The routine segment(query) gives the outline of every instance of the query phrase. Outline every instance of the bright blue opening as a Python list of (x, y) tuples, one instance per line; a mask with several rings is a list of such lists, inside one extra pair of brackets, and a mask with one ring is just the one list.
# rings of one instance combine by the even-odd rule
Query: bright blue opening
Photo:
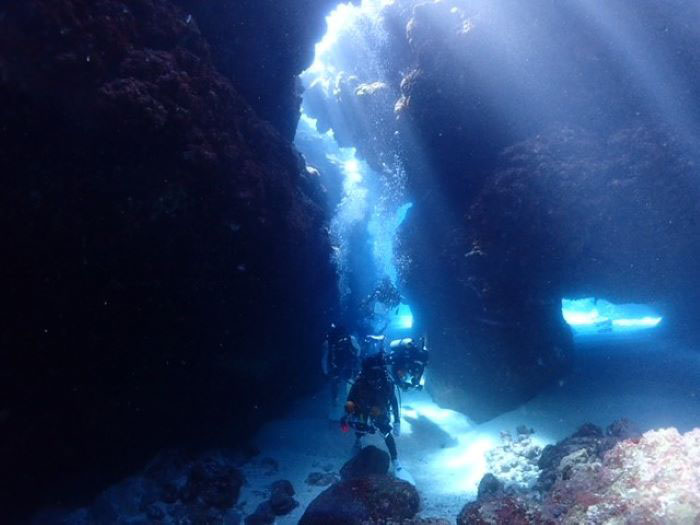
[(639, 304), (614, 304), (604, 299), (590, 297), (579, 299), (562, 299), (562, 313), (565, 320), (571, 327), (575, 335), (583, 336), (606, 335), (626, 334), (654, 329), (661, 323), (663, 317), (649, 305)]
[(404, 329), (408, 330), (412, 328), (414, 320), (412, 312), (410, 306), (406, 304), (401, 303), (397, 309), (394, 317), (392, 320), (392, 327), (396, 329)]

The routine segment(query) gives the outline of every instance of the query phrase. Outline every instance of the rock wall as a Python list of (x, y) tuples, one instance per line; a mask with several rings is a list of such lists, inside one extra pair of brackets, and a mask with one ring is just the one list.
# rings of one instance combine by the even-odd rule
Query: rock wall
[(218, 0), (203, 2), (196, 0), (174, 0), (184, 11), (193, 15), (210, 47), (213, 60), (218, 70), (235, 84), (240, 92), (260, 117), (272, 123), (287, 141), (293, 139), (299, 117), (302, 91), (297, 77), (313, 60), (314, 44), (320, 40), (325, 30), (325, 17), (337, 3), (333, 0), (296, 0), (289, 2), (281, 2), (274, 0)]
[[(571, 358), (571, 336), (560, 314), (561, 297), (599, 296), (622, 302), (661, 302), (676, 322), (674, 336), (692, 327), (685, 312), (696, 302), (693, 262), (697, 257), (697, 185), (693, 183), (699, 151), (669, 101), (665, 100), (641, 68), (630, 64), (619, 42), (604, 42), (605, 22), (566, 3), (519, 6), (509, 1), (477, 11), (466, 1), (416, 5), (405, 28), (414, 56), (414, 69), (404, 77), (398, 115), (403, 135), (409, 138), (409, 182), (419, 201), (403, 243), (414, 262), (408, 284), (426, 312), (435, 358), (433, 390), (440, 400), (482, 420), (515, 406), (564, 373)], [(681, 96), (690, 120), (698, 115), (698, 105), (686, 96), (697, 89), (699, 67), (695, 58), (681, 64), (669, 50), (685, 55), (684, 46), (700, 37), (675, 18), (690, 5), (681, 1), (666, 10), (642, 1), (625, 17), (649, 32), (643, 35), (631, 30), (641, 49), (649, 49), (647, 64), (668, 52), (672, 73), (682, 72), (687, 89)], [(612, 3), (607, 17), (624, 20), (622, 3)], [(671, 36), (663, 27), (678, 27)]]
[[(202, 446), (243, 441), (260, 423), (283, 409), (286, 403), (318, 385), (321, 337), (336, 307), (335, 273), (331, 265), (324, 202), (288, 137), (299, 107), (287, 88), (276, 90), (264, 82), (277, 71), (286, 86), (310, 58), (325, 4), (314, 1), (298, 12), (287, 2), (284, 37), (273, 32), (262, 50), (258, 32), (232, 30), (238, 49), (248, 50), (242, 64), (259, 74), (247, 75), (226, 67), (220, 22), (227, 20), (232, 4), (221, 2), (189, 12), (166, 0), (28, 0), (5, 2), (0, 9), (0, 157), (2, 184), (0, 229), (4, 255), (0, 269), (3, 321), (0, 331), (2, 402), (0, 406), (0, 462), (4, 475), (1, 505), (6, 516), (45, 504), (70, 504), (90, 497), (98, 488), (134, 469), (164, 445)], [(273, 27), (281, 14), (236, 2), (235, 14), (250, 25), (262, 16), (265, 27)], [(276, 100), (254, 97), (256, 91), (279, 94)], [(278, 49), (281, 64), (267, 62)]]

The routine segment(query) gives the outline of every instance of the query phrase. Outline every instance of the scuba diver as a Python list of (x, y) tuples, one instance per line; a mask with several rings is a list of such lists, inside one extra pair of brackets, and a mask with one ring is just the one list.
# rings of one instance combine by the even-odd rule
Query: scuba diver
[(416, 340), (410, 338), (405, 338), (390, 342), (388, 360), (393, 380), (398, 387), (405, 391), (410, 388), (414, 388), (418, 390), (422, 390), (423, 375), (428, 362), (428, 351), (424, 344), (425, 338), (420, 338)]
[(382, 333), (388, 328), (391, 312), (395, 311), (400, 305), (402, 298), (397, 288), (387, 276), (379, 282), (374, 291), (365, 298), (360, 305), (360, 310), (365, 313), (363, 314), (368, 330), (377, 333)]
[[(331, 388), (332, 414), (338, 413), (339, 407), (339, 399), (342, 387), (344, 396), (345, 396), (349, 382), (354, 378), (358, 370), (359, 356), (359, 347), (354, 337), (350, 335), (344, 327), (332, 324), (324, 344), (323, 369), (324, 374), (330, 378)], [(333, 414), (331, 419), (337, 419)]]
[[(353, 450), (357, 453), (362, 447), (362, 439), (365, 434), (373, 434), (378, 430), (382, 434), (389, 452), (395, 473), (400, 472), (402, 468), (398, 460), (396, 443), (394, 437), (400, 435), (400, 419), (399, 406), (395, 391), (395, 387), (386, 370), (386, 359), (384, 353), (378, 353), (365, 359), (362, 363), (362, 369), (351, 389), (345, 406), (346, 414), (341, 421), (341, 429), (346, 432), (353, 428), (356, 434), (356, 438)], [(393, 429), (390, 423), (390, 416), (393, 416)]]
[(362, 360), (368, 357), (375, 355), (384, 351), (384, 347), (385, 335), (372, 335), (370, 334), (365, 336), (362, 342), (361, 349), (361, 354), (360, 356)]

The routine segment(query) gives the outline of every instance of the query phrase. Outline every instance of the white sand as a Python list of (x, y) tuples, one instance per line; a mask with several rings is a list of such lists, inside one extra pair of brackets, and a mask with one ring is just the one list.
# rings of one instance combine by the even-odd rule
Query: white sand
[[(553, 387), (519, 408), (481, 425), (474, 425), (463, 415), (437, 406), (426, 392), (403, 394), (403, 435), (398, 439), (399, 459), (415, 478), (422, 500), (421, 516), (454, 518), (466, 502), (474, 498), (477, 485), (486, 470), (485, 451), (500, 444), (501, 430), (513, 431), (517, 425), (524, 424), (535, 429), (535, 441), (541, 445), (557, 441), (576, 430), (583, 422), (590, 422), (604, 426), (623, 416), (637, 423), (641, 430), (673, 426), (683, 432), (700, 425), (700, 352), (674, 348), (664, 343), (631, 340), (605, 350), (589, 346), (579, 347), (574, 371)], [(253, 512), (258, 504), (266, 498), (265, 489), (275, 479), (289, 479), (295, 487), (300, 505), (294, 512), (277, 520), (279, 524), (297, 523), (305, 508), (326, 487), (314, 487), (304, 483), (308, 474), (330, 464), (336, 473), (349, 457), (354, 438), (352, 433), (345, 434), (327, 421), (328, 394), (324, 392), (297, 405), (285, 419), (268, 424), (261, 430), (255, 443), (262, 451), (260, 458), (271, 457), (279, 462), (279, 472), (269, 476), (255, 461), (244, 469), (248, 482), (241, 496), (246, 514)], [(383, 440), (374, 437), (364, 441), (384, 448)]]

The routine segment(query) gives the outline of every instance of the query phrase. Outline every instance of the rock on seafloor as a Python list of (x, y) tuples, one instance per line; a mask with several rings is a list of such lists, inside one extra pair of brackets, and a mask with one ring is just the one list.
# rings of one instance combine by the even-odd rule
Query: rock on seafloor
[(367, 477), (351, 479), (339, 482), (324, 491), (310, 503), (298, 524), (303, 525), (360, 525), (364, 523), (384, 523), (394, 520), (400, 522), (414, 517), (419, 508), (419, 495), (414, 486), (404, 481), (385, 475), (371, 475)]
[(340, 471), (341, 480), (327, 488), (309, 504), (300, 521), (300, 525), (354, 525), (366, 524), (411, 523), (419, 508), (419, 495), (415, 487), (411, 484), (387, 474), (390, 462), (388, 454), (374, 446), (370, 445), (362, 449), (353, 457), (344, 464)]
[(382, 475), (387, 474), (390, 463), (390, 458), (388, 453), (372, 445), (363, 448), (354, 456), (344, 464), (340, 471), (340, 475), (341, 479), (346, 480), (360, 478), (372, 475)]
[(288, 514), (300, 504), (294, 499), (295, 491), (290, 481), (286, 480), (278, 480), (271, 485), (270, 489), (271, 493), (269, 501), (271, 508), (275, 515), (279, 516)]

